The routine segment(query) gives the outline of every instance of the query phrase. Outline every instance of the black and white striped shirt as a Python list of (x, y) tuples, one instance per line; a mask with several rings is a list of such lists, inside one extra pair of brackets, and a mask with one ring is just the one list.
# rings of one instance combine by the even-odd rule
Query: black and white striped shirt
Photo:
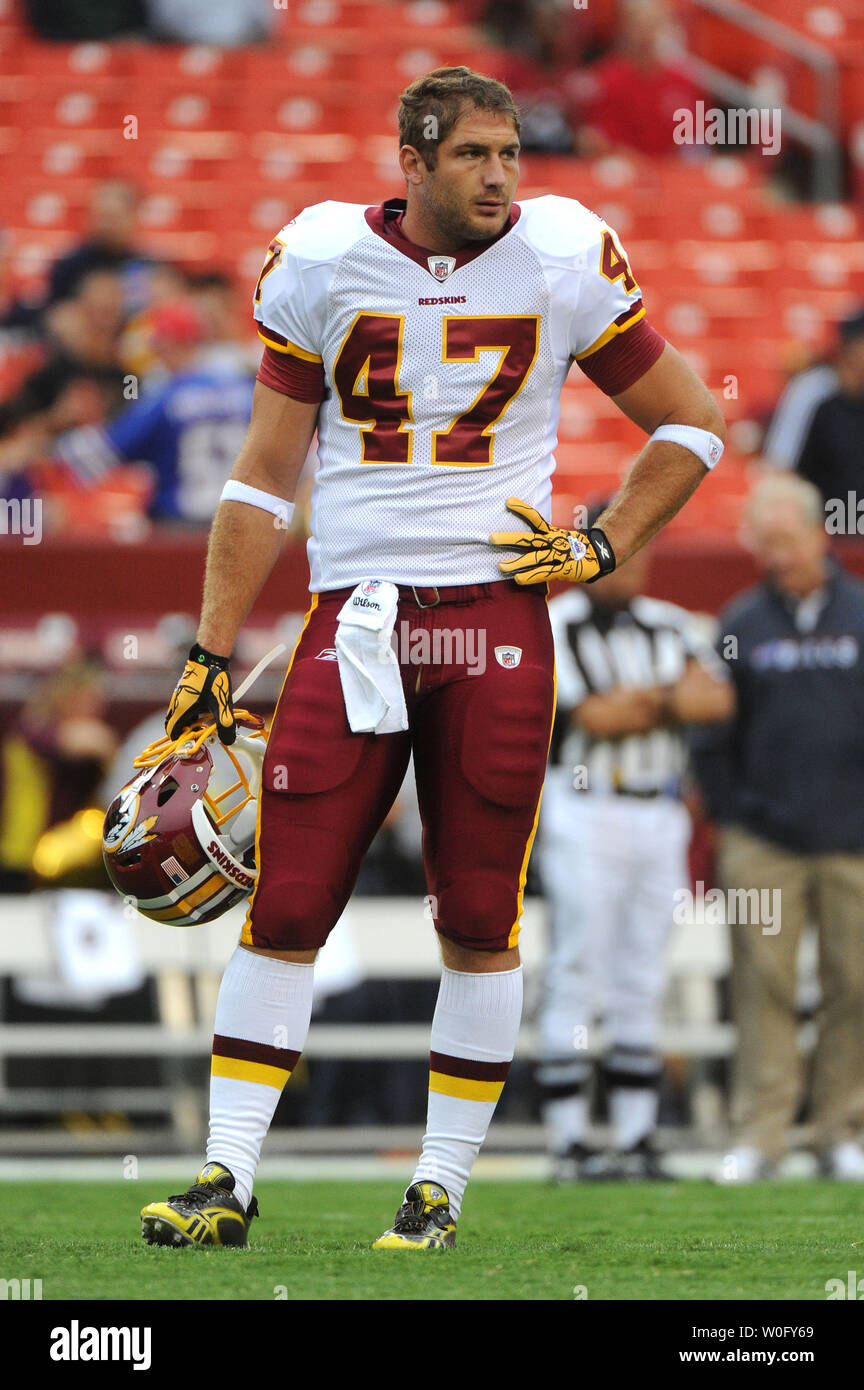
[(549, 603), (555, 646), (557, 681), (557, 711), (550, 752), (550, 766), (571, 771), (574, 786), (597, 792), (676, 793), (688, 758), (685, 731), (679, 727), (665, 727), (617, 738), (594, 738), (572, 721), (572, 710), (590, 695), (625, 687), (632, 688), (673, 684), (682, 674), (689, 659), (697, 658), (710, 667), (719, 664), (708, 640), (700, 635), (692, 615), (674, 604), (638, 595), (624, 607), (612, 609), (594, 605), (584, 589), (575, 587)]

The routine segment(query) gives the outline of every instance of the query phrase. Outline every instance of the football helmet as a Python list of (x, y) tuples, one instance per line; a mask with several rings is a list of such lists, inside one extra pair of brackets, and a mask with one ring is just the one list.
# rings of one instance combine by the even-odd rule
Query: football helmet
[(230, 747), (220, 742), (214, 720), (199, 721), (173, 740), (166, 737), (151, 744), (134, 759), (135, 776), (115, 795), (104, 818), (102, 845), (104, 863), (112, 886), (147, 918), (181, 927), (214, 920), (248, 896), (257, 880), (254, 849), (261, 771), (267, 740), (263, 718), (236, 709), (237, 739)]

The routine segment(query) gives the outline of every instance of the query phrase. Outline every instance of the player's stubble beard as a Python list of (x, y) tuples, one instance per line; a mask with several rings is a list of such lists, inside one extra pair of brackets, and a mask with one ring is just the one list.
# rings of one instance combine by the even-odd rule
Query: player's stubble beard
[(455, 250), (467, 243), (489, 240), (499, 234), (507, 222), (515, 192), (509, 195), (503, 188), (485, 189), (486, 194), (503, 200), (502, 214), (487, 226), (477, 226), (470, 221), (470, 207), (476, 193), (467, 201), (455, 193), (451, 185), (437, 179), (434, 170), (430, 170), (430, 176), (418, 190), (424, 221), (428, 227), (434, 227), (440, 244), (427, 248), (433, 251)]

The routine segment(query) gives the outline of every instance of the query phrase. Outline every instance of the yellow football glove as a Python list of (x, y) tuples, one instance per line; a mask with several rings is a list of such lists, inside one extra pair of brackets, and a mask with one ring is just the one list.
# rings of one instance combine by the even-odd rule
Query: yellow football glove
[(236, 727), (233, 708), (229, 658), (212, 654), (195, 643), (190, 650), (188, 660), (171, 698), (165, 721), (165, 727), (169, 738), (174, 739), (187, 727), (200, 719), (210, 716), (215, 720), (220, 741), (224, 744), (232, 744), (236, 738)]
[(506, 504), (508, 510), (523, 518), (532, 528), (531, 532), (496, 532), (489, 536), (490, 544), (516, 549), (522, 552), (516, 557), (500, 561), (497, 568), (522, 586), (558, 578), (573, 583), (590, 583), (612, 571), (616, 564), (614, 553), (603, 531), (595, 526), (585, 532), (555, 527), (546, 522), (536, 509), (515, 498), (508, 498)]

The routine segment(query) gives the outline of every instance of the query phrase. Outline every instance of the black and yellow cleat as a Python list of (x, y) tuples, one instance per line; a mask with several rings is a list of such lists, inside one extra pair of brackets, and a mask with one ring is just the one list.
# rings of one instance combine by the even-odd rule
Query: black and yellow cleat
[(407, 1187), (405, 1198), (396, 1215), (393, 1226), (374, 1242), (372, 1249), (425, 1250), (451, 1248), (455, 1246), (456, 1223), (450, 1210), (449, 1197), (444, 1187), (431, 1182), (423, 1181)]
[(228, 1169), (217, 1163), (207, 1163), (197, 1176), (195, 1184), (182, 1194), (169, 1197), (166, 1201), (148, 1203), (141, 1211), (142, 1237), (149, 1244), (168, 1246), (193, 1245), (242, 1247), (247, 1245), (247, 1237), (252, 1218), (258, 1215), (257, 1199), (253, 1197), (246, 1211), (233, 1193), (235, 1178)]

